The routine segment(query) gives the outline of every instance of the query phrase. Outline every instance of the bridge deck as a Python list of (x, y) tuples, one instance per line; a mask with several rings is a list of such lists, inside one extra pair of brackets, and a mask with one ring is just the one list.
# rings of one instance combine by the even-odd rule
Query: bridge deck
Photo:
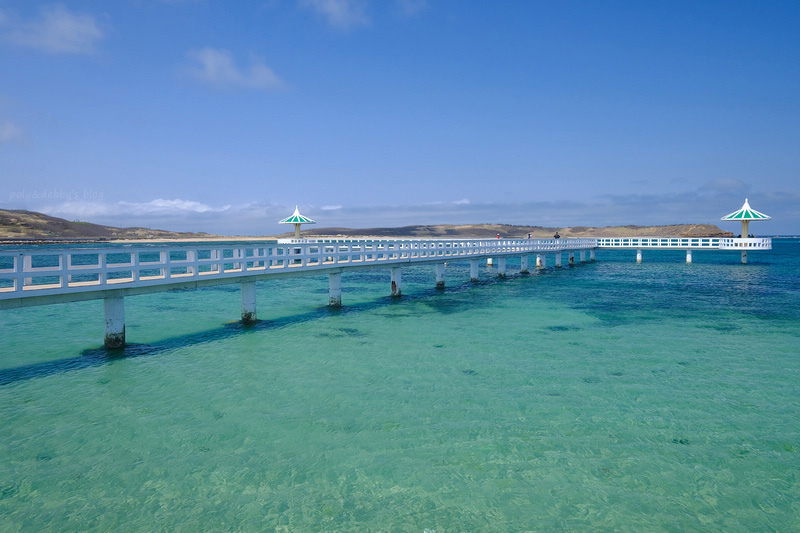
[(484, 239), (428, 240), (379, 239), (375, 240), (292, 240), (270, 244), (209, 246), (205, 245), (189, 245), (133, 248), (123, 247), (0, 251), (0, 309), (5, 308), (131, 295), (181, 288), (188, 288), (298, 275), (316, 275), (359, 268), (370, 268), (420, 263), (441, 263), (446, 261), (532, 254), (542, 254), (593, 249), (597, 247), (595, 239)]

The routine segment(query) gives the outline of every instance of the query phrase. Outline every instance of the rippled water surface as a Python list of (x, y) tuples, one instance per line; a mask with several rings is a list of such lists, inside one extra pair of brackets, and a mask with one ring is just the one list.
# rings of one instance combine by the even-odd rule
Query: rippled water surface
[(694, 252), (694, 264), (685, 265), (683, 252), (645, 252), (643, 264), (635, 264), (635, 252), (598, 251), (596, 262), (520, 275), (511, 260), (508, 279), (498, 280), (487, 266), (479, 283), (469, 283), (469, 263), (448, 264), (446, 291), (435, 291), (433, 266), (403, 269), (403, 298), (390, 299), (388, 270), (362, 271), (343, 275), (343, 309), (327, 309), (327, 278), (295, 278), (258, 283), (259, 324), (247, 328), (236, 323), (240, 302), (238, 285), (126, 298), (128, 349), (121, 355), (102, 351), (102, 303), (97, 301), (0, 311), (0, 531), (83, 530), (474, 531), (697, 530), (796, 530), (800, 513), (800, 243), (777, 239), (771, 252), (750, 253), (751, 265), (740, 265), (735, 253)]

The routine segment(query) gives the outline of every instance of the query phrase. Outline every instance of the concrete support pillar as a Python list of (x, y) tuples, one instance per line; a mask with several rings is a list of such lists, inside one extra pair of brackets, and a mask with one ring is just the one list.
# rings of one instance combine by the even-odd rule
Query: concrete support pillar
[(402, 296), (401, 295), (402, 276), (400, 267), (393, 267), (390, 269), (391, 283), (391, 296), (396, 297)]
[(251, 324), (257, 322), (256, 293), (256, 281), (247, 281), (241, 283), (241, 321), (246, 324)]
[(479, 259), (470, 259), (470, 281), (475, 282), (479, 281)]
[(556, 252), (555, 255), (555, 265), (558, 269), (562, 267), (562, 253), (560, 252)]
[(595, 261), (595, 249), (591, 249), (590, 252), (590, 261), (593, 262)]
[(436, 266), (436, 289), (445, 289), (445, 263), (436, 263), (435, 268)]
[(329, 305), (332, 307), (341, 307), (341, 272), (336, 272), (329, 274)]
[(488, 257), (487, 260), (487, 265), (493, 265), (493, 259), (492, 257)]
[(586, 261), (586, 257), (585, 250), (582, 250), (578, 253), (580, 253), (580, 262), (583, 263)]
[(529, 256), (527, 255), (522, 255), (521, 258), (521, 262), (520, 273), (523, 274), (529, 273), (529, 266), (528, 268)]
[(109, 297), (104, 299), (104, 319), (105, 327), (104, 344), (105, 348), (119, 348), (125, 346), (125, 330), (124, 301), (124, 297)]
[(536, 257), (536, 268), (539, 269), (545, 268), (545, 261), (546, 263), (545, 256), (542, 254), (537, 254)]
[(506, 277), (507, 273), (507, 263), (506, 259), (508, 259), (504, 256), (498, 258), (498, 276), (502, 278)]
[(747, 252), (748, 251), (745, 250), (741, 251), (741, 264), (747, 264)]
[(636, 259), (637, 263), (643, 262), (642, 261), (642, 251), (641, 249), (637, 249)]
[(692, 263), (692, 251), (691, 249), (687, 249), (686, 252), (686, 263)]
[(568, 256), (568, 261), (570, 266), (574, 265), (575, 259), (575, 252), (573, 251), (569, 251)]

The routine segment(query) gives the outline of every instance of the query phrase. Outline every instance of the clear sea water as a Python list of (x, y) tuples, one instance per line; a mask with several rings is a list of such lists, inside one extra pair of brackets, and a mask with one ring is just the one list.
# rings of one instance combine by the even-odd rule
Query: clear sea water
[(693, 264), (685, 265), (683, 252), (644, 251), (644, 263), (635, 264), (635, 251), (597, 251), (597, 262), (541, 270), (522, 277), (511, 260), (508, 279), (499, 279), (485, 266), (479, 283), (469, 283), (469, 262), (448, 264), (446, 290), (435, 290), (433, 266), (403, 268), (403, 298), (389, 299), (389, 270), (361, 271), (343, 275), (343, 309), (328, 309), (326, 276), (258, 283), (259, 324), (249, 328), (237, 324), (241, 296), (237, 285), (126, 298), (127, 348), (123, 356), (104, 353), (101, 300), (0, 312), (0, 531), (604, 531), (798, 531), (800, 515), (800, 240), (774, 240), (772, 252), (751, 252), (748, 265), (740, 265), (737, 253), (695, 251)]

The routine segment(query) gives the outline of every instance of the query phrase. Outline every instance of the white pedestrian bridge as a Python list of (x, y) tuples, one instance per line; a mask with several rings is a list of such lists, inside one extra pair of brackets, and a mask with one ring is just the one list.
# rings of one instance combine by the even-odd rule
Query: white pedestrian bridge
[(385, 268), (389, 270), (389, 292), (398, 297), (402, 290), (401, 268), (406, 265), (431, 263), (435, 268), (435, 283), (438, 288), (444, 288), (447, 262), (470, 261), (470, 279), (477, 282), (480, 260), (494, 264), (498, 276), (505, 277), (507, 257), (520, 257), (520, 272), (527, 272), (530, 258), (535, 257), (535, 267), (544, 268), (551, 256), (555, 267), (562, 267), (562, 254), (567, 253), (569, 264), (574, 264), (576, 252), (584, 263), (587, 250), (593, 262), (597, 248), (635, 248), (640, 261), (642, 249), (686, 249), (689, 262), (692, 249), (741, 250), (745, 259), (746, 250), (771, 249), (771, 239), (586, 238), (582, 239), (288, 239), (275, 242), (235, 244), (184, 243), (150, 246), (66, 247), (62, 248), (34, 247), (23, 249), (0, 249), (0, 309), (5, 309), (97, 299), (104, 299), (105, 345), (111, 348), (125, 344), (124, 297), (149, 293), (235, 283), (241, 284), (242, 320), (249, 323), (256, 320), (256, 282), (281, 277), (319, 275), (329, 275), (329, 305), (341, 306), (341, 276), (348, 271), (365, 268)]
[(613, 249), (637, 249), (637, 262), (642, 262), (642, 253), (643, 249), (680, 250), (686, 250), (686, 263), (692, 263), (692, 250), (732, 250), (741, 252), (741, 263), (747, 263), (747, 251), (764, 250), (771, 249), (771, 237), (747, 238), (695, 238), (673, 237), (610, 237), (596, 239), (598, 248)]

